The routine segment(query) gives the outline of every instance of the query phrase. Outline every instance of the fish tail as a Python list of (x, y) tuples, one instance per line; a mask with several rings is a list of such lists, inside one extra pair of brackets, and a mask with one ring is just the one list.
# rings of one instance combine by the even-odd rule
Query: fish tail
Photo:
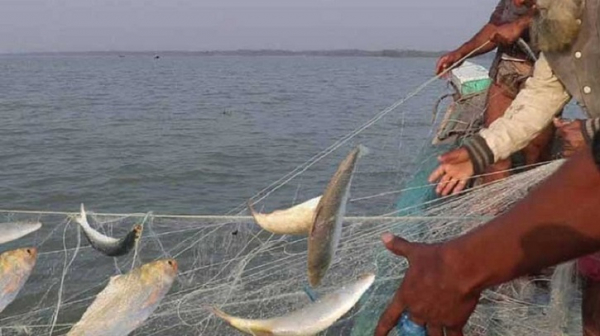
[(90, 227), (88, 222), (87, 221), (87, 215), (84, 206), (83, 202), (80, 207), (80, 214), (75, 217), (75, 219), (81, 226), (85, 228), (89, 228)]
[(361, 144), (359, 146), (358, 144), (358, 149), (359, 153), (358, 154), (358, 158), (360, 158), (364, 156), (369, 154), (370, 153), (370, 149), (367, 147)]
[(270, 328), (266, 325), (266, 321), (260, 320), (254, 320), (238, 318), (227, 314), (214, 306), (209, 309), (217, 316), (226, 322), (233, 327), (243, 332), (248, 333), (259, 336), (265, 335), (273, 335)]
[(256, 215), (256, 212), (252, 204), (252, 200), (249, 199), (247, 202), (247, 206), (250, 212), (253, 217)]
[(210, 309), (213, 314), (214, 314), (225, 321), (229, 323), (231, 323), (231, 320), (234, 318), (219, 309), (215, 307), (211, 307)]

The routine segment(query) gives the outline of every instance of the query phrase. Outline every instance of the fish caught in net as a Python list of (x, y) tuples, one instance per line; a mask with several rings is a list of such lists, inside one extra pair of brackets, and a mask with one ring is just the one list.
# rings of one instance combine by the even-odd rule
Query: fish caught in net
[[(324, 298), (367, 274), (375, 274), (373, 282), (353, 307), (318, 335), (371, 335), (381, 313), (402, 279), (408, 265), (405, 260), (388, 253), (380, 241), (381, 234), (390, 231), (409, 240), (423, 242), (440, 242), (466, 233), (507, 210), (560, 166), (561, 160), (539, 165), (505, 179), (486, 185), (477, 185), (460, 195), (438, 199), (433, 194), (433, 186), (423, 181), (435, 166), (440, 152), (458, 146), (461, 137), (474, 132), (483, 108), (482, 95), (464, 97), (443, 120), (443, 132), (437, 134), (437, 146), (425, 147), (399, 159), (399, 153), (409, 152), (402, 146), (406, 121), (403, 113), (397, 120), (390, 120), (388, 114), (433, 82), (433, 78), (300, 166), (257, 194), (249, 201), (256, 210), (251, 213), (243, 203), (225, 215), (205, 216), (179, 216), (148, 213), (128, 214), (93, 213), (93, 204), (87, 204), (90, 233), (107, 242), (118, 243), (120, 237), (128, 237), (139, 224), (140, 237), (135, 236), (118, 257), (108, 257), (90, 245), (76, 219), (79, 212), (2, 211), (0, 223), (44, 223), (24, 236), (1, 245), (3, 252), (26, 246), (36, 246), (37, 263), (15, 299), (0, 314), (0, 335), (65, 335), (77, 324), (105, 288), (110, 288), (110, 277), (123, 276), (157, 260), (171, 258), (177, 261), (178, 274), (157, 308), (132, 331), (130, 335), (197, 335), (216, 336), (241, 334), (215, 314), (215, 307), (231, 316), (260, 320), (291, 314), (311, 305), (311, 295)], [(572, 262), (486, 290), (464, 333), (473, 336), (548, 336), (581, 334), (580, 302), (581, 292)], [(373, 153), (360, 161), (352, 179), (351, 195), (343, 220), (340, 240), (326, 273), (312, 293), (307, 293), (308, 238), (305, 218), (299, 220), (294, 231), (289, 234), (264, 229), (254, 221), (265, 219), (264, 227), (270, 227), (274, 217), (261, 217), (259, 213), (291, 215), (277, 210), (287, 209), (313, 198), (311, 202), (295, 209), (304, 214), (312, 212), (319, 201), (314, 199), (324, 188), (323, 180), (310, 175), (302, 181), (302, 177), (311, 168), (331, 171), (339, 163), (332, 153), (350, 143), (352, 139), (367, 146)], [(390, 133), (389, 143), (369, 143), (369, 132)], [(117, 311), (128, 304), (124, 297), (123, 302), (111, 301)], [(295, 178), (300, 179), (297, 189), (287, 183)], [(408, 182), (397, 176), (401, 174), (414, 176)], [(376, 130), (371, 126), (385, 119)], [(466, 125), (457, 132), (453, 125)], [(298, 192), (301, 185), (310, 187)], [(372, 193), (365, 194), (366, 185)], [(460, 117), (468, 116), (468, 123)]]
[[(158, 308), (132, 335), (236, 335), (236, 331), (215, 316), (210, 308), (215, 306), (233, 316), (256, 319), (263, 319), (286, 314), (305, 306), (311, 301), (303, 289), (307, 284), (307, 240), (306, 236), (276, 235), (261, 229), (250, 216), (180, 218), (148, 214), (116, 215), (88, 214), (99, 230), (110, 236), (124, 236), (135, 223), (142, 223), (145, 231), (133, 253), (117, 258), (107, 258), (83, 241), (73, 217), (60, 214), (24, 214), (12, 213), (5, 216), (15, 219), (26, 220), (34, 216), (45, 225), (40, 230), (8, 245), (38, 245), (38, 261), (28, 281), (17, 298), (2, 314), (0, 323), (3, 335), (43, 335), (67, 333), (106, 285), (109, 276), (126, 273), (142, 264), (168, 256), (176, 259), (179, 265), (178, 277)], [(320, 287), (315, 290), (319, 296), (335, 291), (341, 285), (370, 272), (377, 275), (372, 287), (352, 310), (325, 331), (324, 335), (366, 335), (377, 319), (381, 308), (387, 301), (385, 287), (397, 287), (407, 266), (406, 262), (386, 252), (379, 239), (382, 232), (391, 231), (410, 240), (433, 242), (447, 239), (467, 232), (502, 212), (524, 196), (529, 190), (559, 167), (562, 161), (556, 161), (489, 185), (476, 187), (460, 196), (433, 203), (425, 208), (419, 216), (398, 216), (394, 213), (368, 217), (345, 217), (339, 249)], [(469, 335), (557, 335), (558, 331), (573, 334), (582, 326), (576, 316), (580, 292), (570, 273), (558, 268), (553, 277), (551, 273), (534, 278), (520, 279), (488, 291), (467, 327)]]

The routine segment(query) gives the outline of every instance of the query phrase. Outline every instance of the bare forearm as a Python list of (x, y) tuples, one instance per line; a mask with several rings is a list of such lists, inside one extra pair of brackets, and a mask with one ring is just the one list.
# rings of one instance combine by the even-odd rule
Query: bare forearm
[(594, 161), (590, 150), (586, 149), (564, 164), (560, 169), (504, 215), (460, 238), (447, 244), (449, 255), (456, 259), (457, 267), (464, 278), (469, 291), (478, 291), (532, 272), (600, 250), (600, 172)]
[[(475, 50), (482, 45), (489, 41), (495, 32), (497, 27), (491, 24), (486, 24), (481, 30), (468, 41), (455, 50), (463, 57), (467, 55)], [(472, 57), (487, 53), (493, 50), (497, 47), (495, 43), (490, 42), (480, 49), (475, 52)]]
[[(491, 40), (498, 31), (499, 26), (493, 23), (488, 23), (472, 38), (455, 51), (464, 56), (470, 53), (489, 41), (490, 42), (480, 49), (475, 52), (472, 56), (484, 54), (496, 48), (498, 45)], [(509, 36), (521, 36), (531, 23), (532, 19), (532, 14), (527, 14), (510, 23), (505, 24), (501, 26), (503, 29), (503, 33)]]

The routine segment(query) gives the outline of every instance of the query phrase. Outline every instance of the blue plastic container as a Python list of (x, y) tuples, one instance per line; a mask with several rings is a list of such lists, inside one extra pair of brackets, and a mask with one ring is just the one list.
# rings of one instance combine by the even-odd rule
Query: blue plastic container
[(409, 316), (407, 312), (402, 314), (397, 326), (397, 331), (399, 336), (427, 336), (427, 332), (425, 327), (419, 325), (410, 320)]

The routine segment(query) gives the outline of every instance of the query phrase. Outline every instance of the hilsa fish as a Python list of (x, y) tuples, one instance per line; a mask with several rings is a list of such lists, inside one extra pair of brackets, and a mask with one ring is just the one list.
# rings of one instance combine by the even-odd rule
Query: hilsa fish
[(371, 273), (362, 276), (357, 280), (338, 289), (333, 292), (326, 295), (314, 302), (298, 310), (283, 316), (264, 320), (247, 319), (231, 316), (216, 308), (212, 308), (213, 313), (225, 321), (233, 327), (241, 331), (252, 335), (261, 336), (305, 336), (314, 335), (327, 329), (348, 312), (359, 300), (363, 294), (367, 291), (374, 281), (375, 275)]
[(271, 213), (266, 214), (262, 213), (257, 213), (254, 209), (250, 201), (248, 201), (248, 208), (256, 223), (264, 229), (272, 233), (278, 234), (301, 235), (307, 235), (312, 227), (315, 210), (322, 196), (318, 196), (302, 203), (286, 209), (281, 210), (277, 210)]
[(4, 310), (17, 296), (29, 277), (37, 261), (37, 249), (33, 247), (22, 248), (5, 252), (0, 255), (0, 312)]
[(0, 223), (0, 244), (6, 243), (23, 237), (40, 229), (43, 225), (39, 222), (11, 222), (7, 223)]
[(136, 224), (126, 236), (120, 239), (107, 236), (93, 229), (89, 224), (87, 220), (87, 216), (83, 204), (81, 203), (80, 214), (74, 218), (81, 227), (86, 238), (92, 247), (98, 251), (108, 256), (115, 257), (125, 255), (134, 248), (142, 233), (142, 225)]
[(67, 336), (126, 336), (141, 325), (153, 312), (170, 289), (177, 274), (177, 262), (172, 259), (163, 259), (146, 264), (133, 270), (126, 274), (111, 277), (108, 284), (87, 309), (79, 321), (72, 327)]
[(328, 270), (334, 257), (336, 251), (341, 237), (342, 227), (342, 223), (350, 193), (350, 188), (353, 175), (357, 160), (368, 153), (368, 149), (360, 144), (358, 147), (351, 151), (347, 157), (342, 161), (334, 175), (328, 184), (321, 198), (315, 211), (314, 219), (308, 239), (308, 274), (309, 282), (312, 287), (318, 286)]

